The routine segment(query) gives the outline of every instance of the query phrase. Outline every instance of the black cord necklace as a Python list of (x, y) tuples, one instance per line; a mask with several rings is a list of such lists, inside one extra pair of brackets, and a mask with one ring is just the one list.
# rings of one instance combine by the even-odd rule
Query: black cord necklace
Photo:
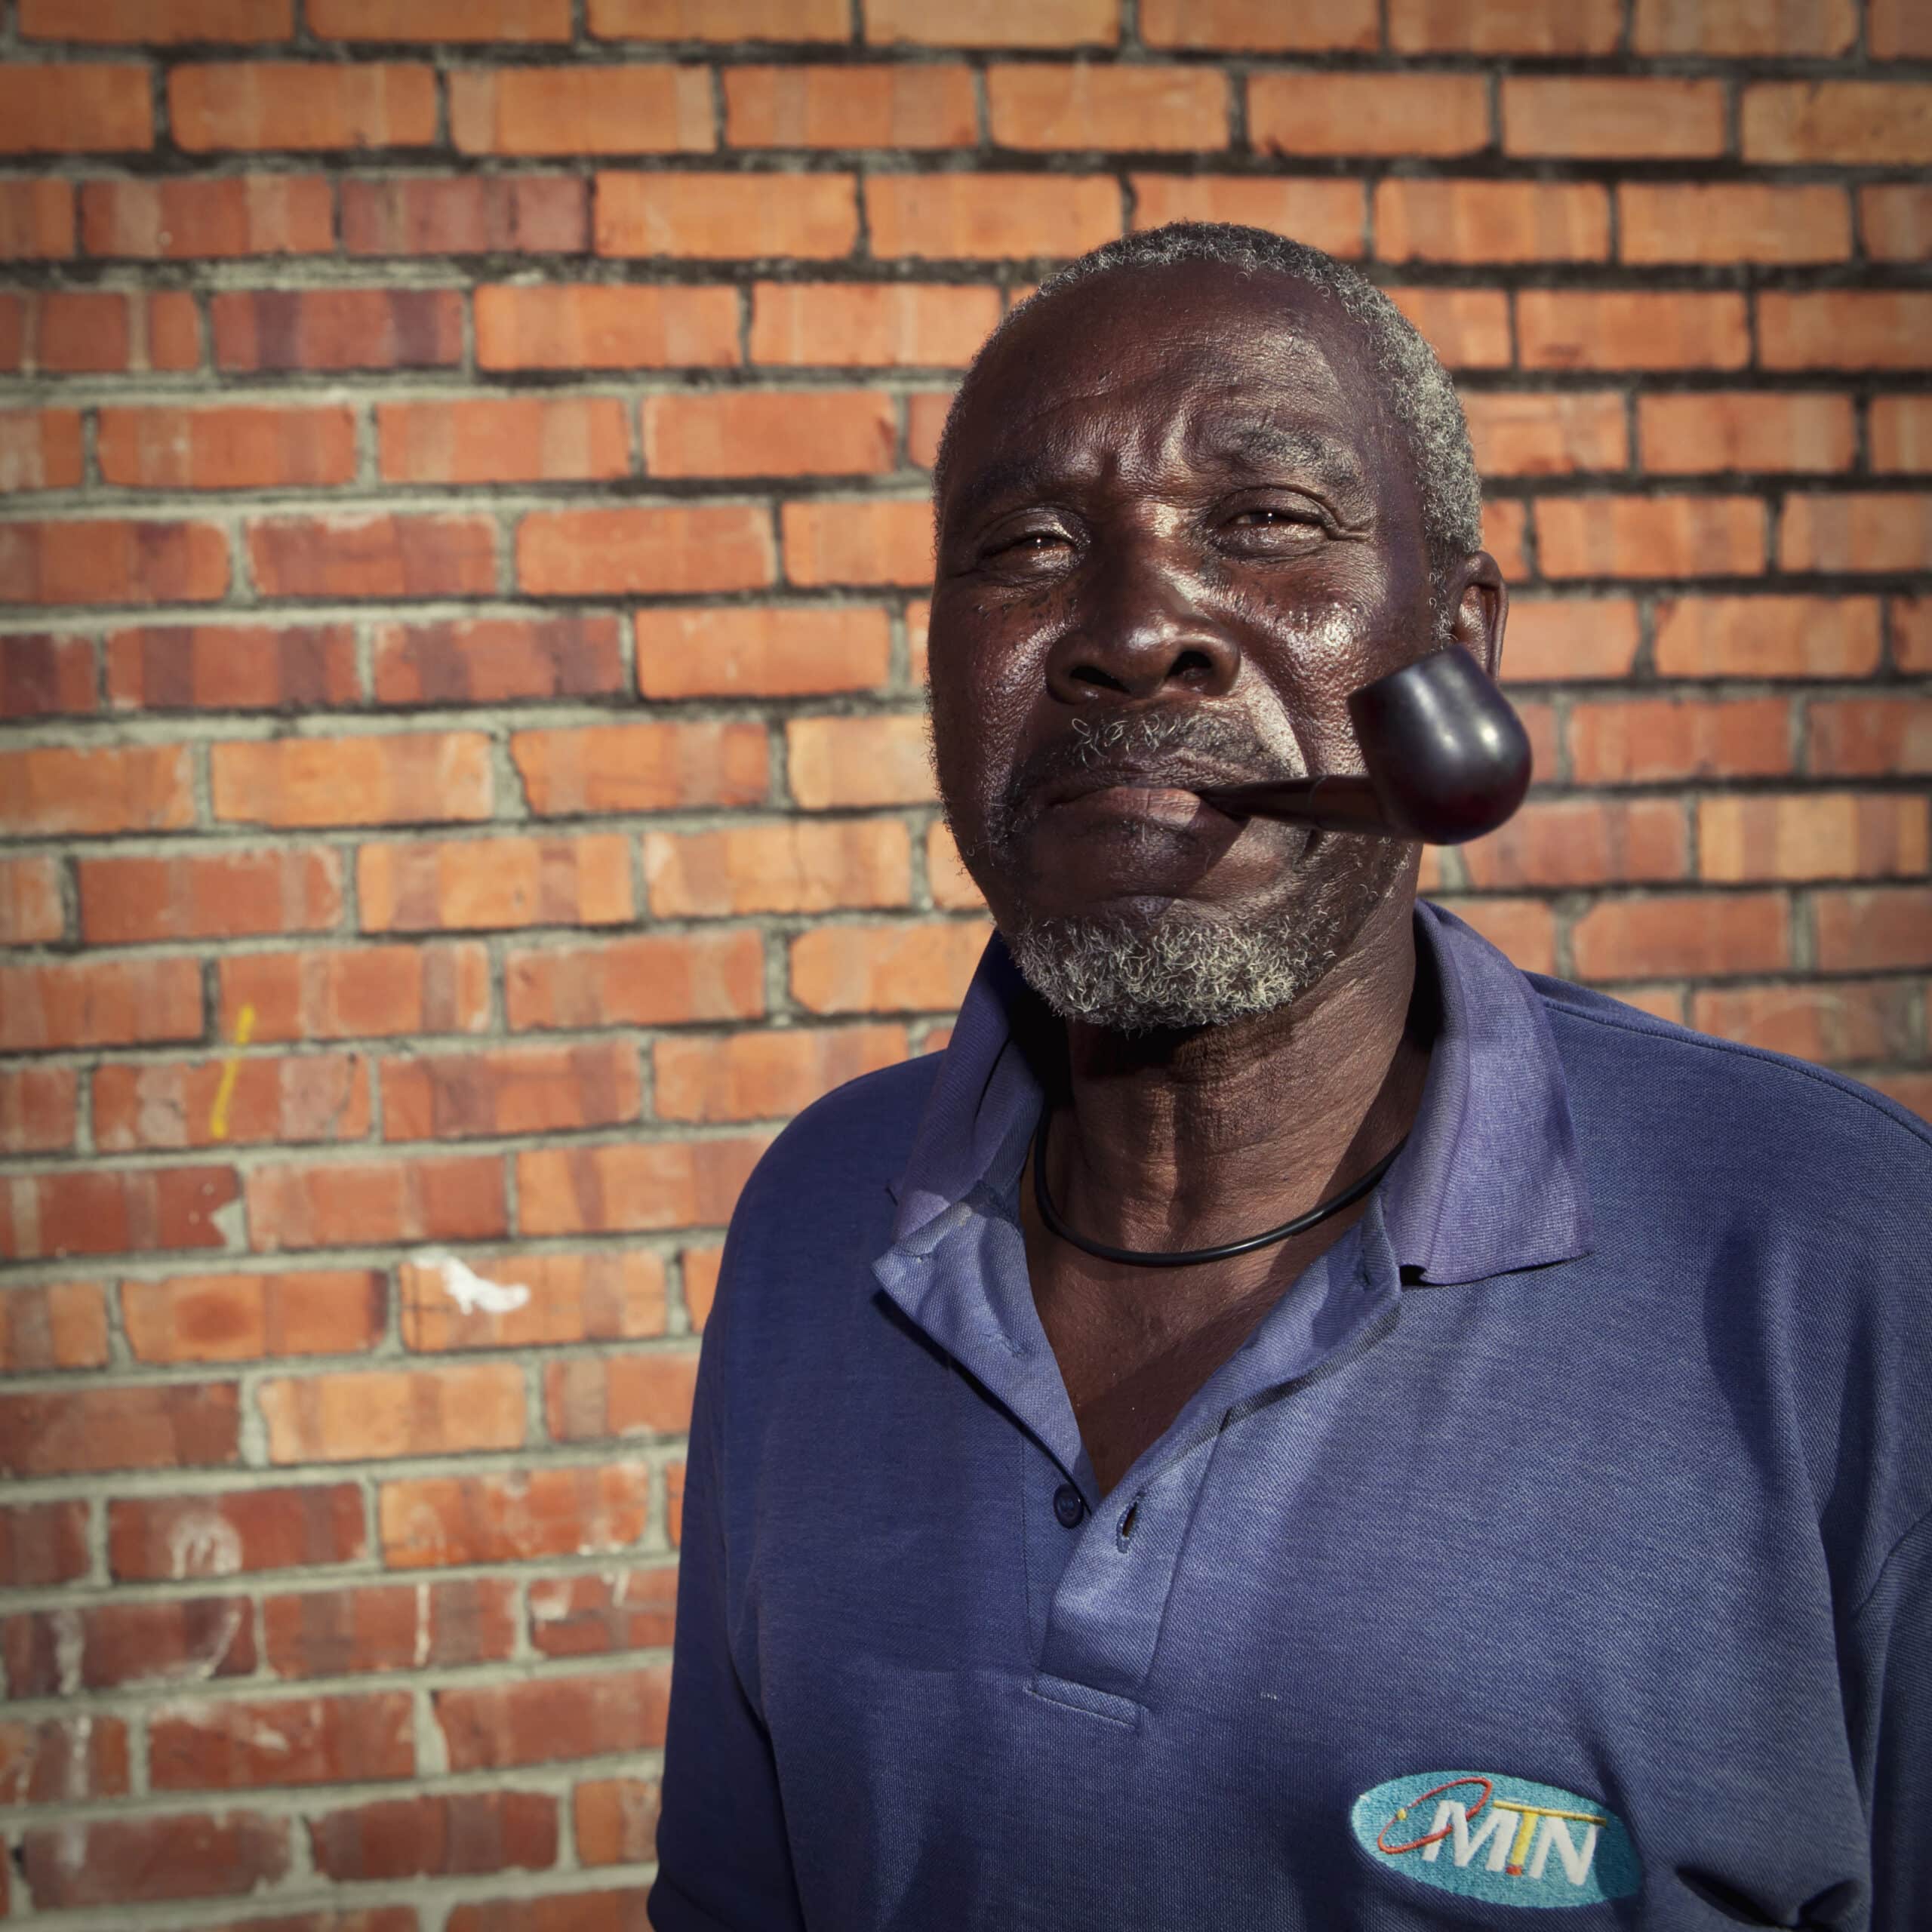
[(1033, 1175), (1035, 1198), (1043, 1221), (1054, 1235), (1097, 1258), (1126, 1265), (1171, 1268), (1198, 1265), (1232, 1257), (1274, 1244), (1310, 1229), (1355, 1202), (1372, 1189), (1387, 1171), (1406, 1143), (1406, 1135), (1362, 1176), (1331, 1198), (1284, 1224), (1255, 1236), (1210, 1247), (1178, 1251), (1137, 1251), (1117, 1247), (1091, 1240), (1075, 1232), (1063, 1220), (1051, 1198), (1046, 1177), (1046, 1148), (1050, 1109), (1043, 1112), (1034, 1143)]

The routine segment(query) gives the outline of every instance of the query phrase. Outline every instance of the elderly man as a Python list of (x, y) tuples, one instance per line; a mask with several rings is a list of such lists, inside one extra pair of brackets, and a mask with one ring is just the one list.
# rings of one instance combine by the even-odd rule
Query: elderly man
[(1575, 987), (1525, 977), (1453, 917), (1414, 900), (1417, 848), (1223, 811), (1217, 786), (1358, 766), (1347, 694), (1435, 648), (1497, 663), (1506, 607), (1455, 394), (1432, 352), (1381, 295), (1326, 257), (1257, 230), (1184, 226), (1110, 245), (1052, 280), (992, 337), (960, 392), (938, 469), (933, 732), (948, 819), (998, 925), (946, 1054), (841, 1088), (780, 1137), (744, 1192), (706, 1341), (692, 1441), (654, 1923), (658, 1930), (1401, 1927), (1503, 1924), (1520, 1907), (1581, 1907), (1587, 1924), (1894, 1927), (1932, 1923), (1932, 1435), (1923, 1392), (1932, 1342), (1925, 1234), (1932, 1158), (1923, 1125), (1847, 1081), (1677, 1029)]

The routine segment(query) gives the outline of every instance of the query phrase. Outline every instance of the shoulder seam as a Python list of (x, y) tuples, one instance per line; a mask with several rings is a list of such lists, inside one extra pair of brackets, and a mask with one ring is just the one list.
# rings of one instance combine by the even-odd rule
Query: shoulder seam
[(1855, 1609), (1850, 1613), (1849, 1621), (1855, 1625), (1862, 1619), (1878, 1593), (1893, 1564), (1908, 1543), (1932, 1523), (1932, 1506), (1928, 1507), (1912, 1519), (1891, 1544), (1878, 1565), (1872, 1581)]

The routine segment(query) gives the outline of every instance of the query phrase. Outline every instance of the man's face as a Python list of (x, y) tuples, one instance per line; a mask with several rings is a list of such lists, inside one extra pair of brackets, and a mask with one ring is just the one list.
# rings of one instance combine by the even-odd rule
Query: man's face
[(1223, 814), (1194, 788), (1362, 766), (1345, 706), (1348, 694), (1438, 641), (1417, 486), (1382, 411), (1354, 324), (1324, 291), (1285, 278), (1195, 264), (1107, 274), (1058, 296), (1023, 321), (983, 369), (954, 444), (942, 503), (930, 650), (934, 743), (943, 795), (961, 851), (1027, 977), (1062, 1013), (1118, 1026), (1208, 1024), (1286, 1003), (1327, 969), (1382, 898), (1413, 878), (1414, 847)]

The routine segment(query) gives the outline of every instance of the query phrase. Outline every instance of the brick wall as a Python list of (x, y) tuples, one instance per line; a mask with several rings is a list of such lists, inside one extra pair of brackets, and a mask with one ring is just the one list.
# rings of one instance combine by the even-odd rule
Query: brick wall
[(953, 372), (1041, 265), (1140, 223), (1189, 215), (1262, 222), (1366, 262), (1460, 373), (1490, 490), (1489, 540), (1518, 589), (1506, 669), (1537, 739), (1540, 789), (1503, 833), (1432, 865), (1433, 887), (1527, 966), (1569, 974), (1709, 1029), (1840, 1064), (1927, 1112), (1932, 740), (1931, 10), (1894, 0), (11, 0), (0, 66), (0, 1912), (77, 1927), (272, 1926), (295, 1932), (580, 1932), (643, 1925), (688, 1402), (721, 1230), (744, 1173), (781, 1120), (829, 1084), (937, 1043), (985, 929), (934, 814), (919, 722), (928, 464)]

